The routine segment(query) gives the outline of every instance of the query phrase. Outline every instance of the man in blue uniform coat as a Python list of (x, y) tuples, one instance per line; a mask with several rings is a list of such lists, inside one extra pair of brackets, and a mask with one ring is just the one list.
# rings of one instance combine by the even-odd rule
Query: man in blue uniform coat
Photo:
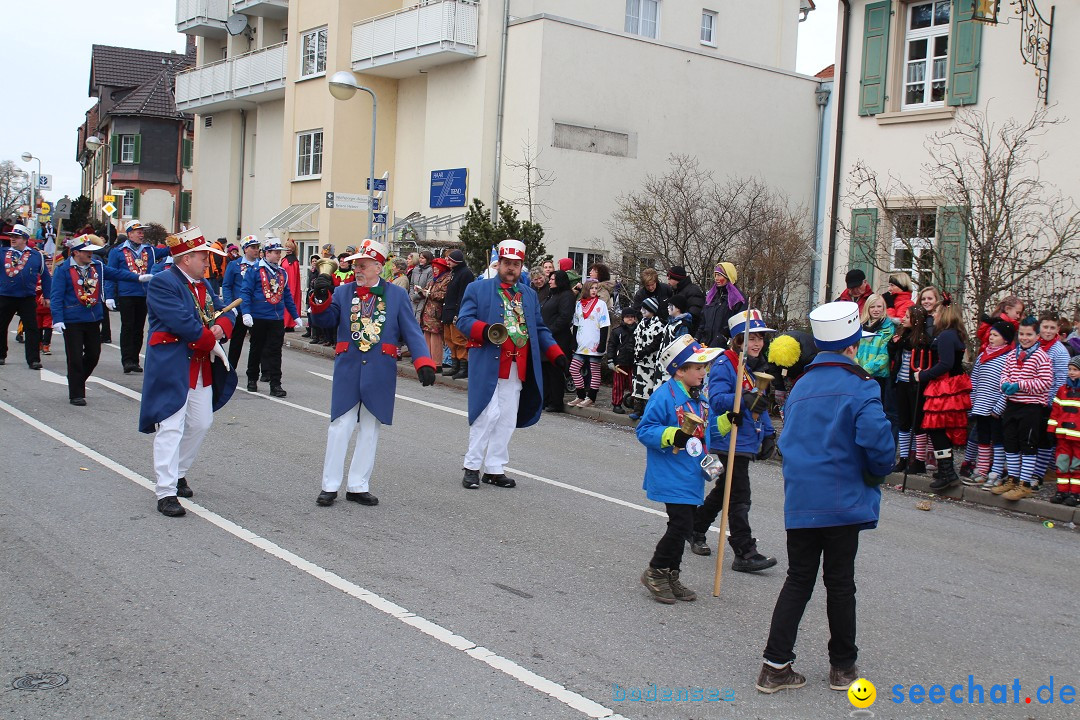
[[(226, 266), (222, 287), (222, 299), (227, 305), (241, 298), (243, 283), (249, 270), (259, 263), (260, 240), (255, 236), (249, 235), (242, 238), (241, 245), (243, 255), (233, 260)], [(231, 366), (237, 367), (242, 351), (244, 339), (247, 334), (247, 326), (239, 322), (235, 327), (229, 342), (228, 358)], [(241, 317), (246, 311), (242, 305), (239, 311)]]
[(241, 315), (243, 323), (250, 331), (250, 339), (247, 369), (247, 391), (256, 392), (261, 369), (270, 384), (270, 396), (284, 398), (287, 394), (281, 385), (282, 375), (281, 364), (285, 330), (285, 314), (287, 310), (299, 322), (299, 315), (288, 282), (288, 273), (279, 265), (284, 249), (279, 238), (268, 235), (263, 246), (264, 257), (244, 276), (240, 296), (242, 303)]
[(322, 506), (333, 505), (343, 480), (343, 469), (348, 446), (354, 434), (359, 433), (348, 477), (346, 499), (364, 505), (378, 505), (378, 500), (369, 490), (380, 426), (392, 424), (396, 386), (398, 349), (403, 342), (408, 346), (420, 381), (425, 388), (435, 382), (435, 365), (426, 349), (426, 343), (414, 315), (408, 291), (380, 278), (389, 251), (385, 245), (366, 238), (357, 253), (345, 259), (354, 261), (355, 280), (341, 285), (330, 295), (334, 283), (329, 275), (320, 275), (312, 282), (311, 319), (312, 326), (336, 330), (336, 353), (332, 388), (331, 413), (320, 493), (315, 501)]
[(236, 387), (236, 376), (218, 342), (229, 338), (235, 318), (235, 311), (217, 316), (224, 305), (204, 279), (209, 252), (223, 253), (209, 245), (197, 226), (166, 240), (174, 261), (173, 265), (150, 280), (147, 296), (150, 335), (146, 349), (147, 372), (144, 378), (139, 426), (140, 433), (154, 433), (154, 462), (158, 511), (171, 518), (186, 514), (176, 496), (191, 497), (193, 493), (187, 483), (186, 476), (212, 423), (213, 413), (228, 401)]
[[(483, 482), (506, 488), (515, 487), (516, 482), (505, 475), (505, 465), (509, 462), (508, 445), (515, 427), (529, 427), (539, 420), (543, 405), (541, 354), (565, 373), (568, 361), (542, 320), (536, 291), (519, 281), (525, 256), (525, 244), (518, 240), (508, 238), (498, 245), (497, 276), (473, 282), (467, 288), (458, 314), (457, 327), (470, 340), (468, 397), (469, 445), (464, 460), (463, 488), (475, 489)], [(486, 332), (492, 324), (500, 324), (506, 329), (506, 339), (496, 346)]]
[[(139, 354), (143, 341), (143, 333), (147, 315), (146, 299), (147, 285), (139, 282), (106, 280), (106, 305), (109, 310), (119, 310), (121, 322), (120, 342), (122, 366), (125, 373), (144, 371), (139, 363)], [(130, 220), (124, 228), (128, 239), (109, 253), (108, 266), (117, 269), (125, 269), (137, 275), (149, 274), (156, 262), (167, 254), (167, 250), (154, 248), (144, 243), (145, 226), (137, 220)]]
[(883, 411), (878, 384), (853, 361), (863, 333), (857, 303), (843, 301), (823, 304), (809, 315), (816, 345), (821, 351), (792, 388), (785, 405), (785, 422), (779, 445), (783, 457), (788, 563), (788, 574), (774, 609), (763, 663), (755, 688), (766, 693), (805, 686), (805, 677), (792, 669), (798, 625), (814, 590), (820, 564), (826, 589), (829, 629), (830, 688), (844, 692), (859, 676), (856, 663), (855, 564), (860, 531), (877, 527), (881, 499), (880, 485), (894, 463), (895, 446), (889, 422)]
[(47, 303), (50, 296), (51, 280), (44, 256), (38, 250), (28, 247), (30, 232), (24, 225), (16, 224), (6, 235), (10, 240), (10, 247), (0, 248), (0, 262), (3, 266), (3, 271), (0, 275), (0, 365), (5, 364), (8, 348), (8, 326), (16, 313), (20, 316), (24, 330), (24, 348), (25, 358), (29, 367), (36, 370), (42, 367), (40, 360), (40, 330), (37, 325), (36, 314), (36, 288), (40, 278), (43, 294)]

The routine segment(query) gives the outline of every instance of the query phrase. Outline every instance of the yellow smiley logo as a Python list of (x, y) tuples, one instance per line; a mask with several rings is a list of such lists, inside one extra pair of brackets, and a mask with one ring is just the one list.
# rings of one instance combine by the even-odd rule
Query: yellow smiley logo
[(862, 709), (870, 707), (874, 702), (876, 698), (876, 688), (872, 683), (865, 679), (859, 678), (848, 687), (848, 696), (849, 700), (854, 707)]

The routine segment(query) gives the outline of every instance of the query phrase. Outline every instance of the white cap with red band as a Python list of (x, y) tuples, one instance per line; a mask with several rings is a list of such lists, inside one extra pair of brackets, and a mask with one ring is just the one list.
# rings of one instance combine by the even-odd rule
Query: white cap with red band
[(524, 243), (515, 239), (507, 239), (498, 244), (498, 254), (500, 258), (516, 259), (524, 261), (525, 259), (526, 247)]
[(384, 264), (389, 253), (389, 250), (387, 246), (379, 242), (369, 239), (365, 239), (360, 245), (358, 252), (355, 254), (342, 259), (345, 261), (350, 261), (362, 259), (371, 259)]
[(199, 227), (193, 226), (187, 230), (167, 237), (166, 243), (173, 257), (177, 257), (191, 252), (206, 251), (225, 256), (225, 252), (213, 246), (208, 243)]

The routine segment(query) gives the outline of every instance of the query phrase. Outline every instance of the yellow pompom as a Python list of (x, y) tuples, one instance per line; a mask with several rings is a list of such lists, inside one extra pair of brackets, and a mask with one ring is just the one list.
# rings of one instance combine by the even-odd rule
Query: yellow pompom
[(789, 335), (780, 335), (773, 340), (768, 351), (768, 361), (783, 368), (789, 368), (795, 365), (798, 361), (801, 355), (801, 347), (799, 341)]

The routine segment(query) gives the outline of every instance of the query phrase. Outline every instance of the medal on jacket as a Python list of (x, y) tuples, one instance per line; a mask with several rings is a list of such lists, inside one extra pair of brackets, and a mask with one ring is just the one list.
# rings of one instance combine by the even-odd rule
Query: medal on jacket
[(214, 323), (215, 309), (212, 299), (212, 293), (205, 293), (205, 301), (201, 307), (200, 304), (197, 291), (194, 285), (187, 283), (187, 286), (192, 296), (197, 313), (203, 325), (208, 328)]
[(501, 288), (500, 295), (504, 308), (504, 323), (510, 338), (518, 349), (522, 347), (528, 342), (528, 331), (525, 322), (521, 291), (516, 292), (512, 297), (509, 289)]
[[(275, 273), (268, 273), (266, 268), (259, 268), (260, 276), (263, 294), (268, 303), (276, 305), (281, 301), (284, 292), (285, 282)], [(270, 275), (274, 276), (271, 279)]]
[(350, 327), (351, 337), (361, 352), (368, 352), (372, 346), (380, 342), (382, 329), (386, 319), (386, 303), (382, 293), (373, 288), (362, 300), (359, 294), (361, 286), (357, 285), (357, 292), (351, 300)]
[(146, 274), (147, 262), (145, 255), (140, 251), (137, 255), (130, 248), (123, 248), (125, 258), (129, 271), (139, 274)]
[(70, 275), (75, 293), (79, 302), (87, 308), (94, 306), (98, 301), (98, 290), (99, 278), (92, 262), (88, 267), (85, 274), (81, 272), (78, 266), (73, 263), (70, 268)]
[(13, 262), (12, 258), (14, 254), (14, 250), (7, 250), (5, 253), (4, 265), (5, 271), (8, 277), (13, 277), (20, 273), (26, 265), (31, 254), (29, 249), (25, 249), (18, 260)]

